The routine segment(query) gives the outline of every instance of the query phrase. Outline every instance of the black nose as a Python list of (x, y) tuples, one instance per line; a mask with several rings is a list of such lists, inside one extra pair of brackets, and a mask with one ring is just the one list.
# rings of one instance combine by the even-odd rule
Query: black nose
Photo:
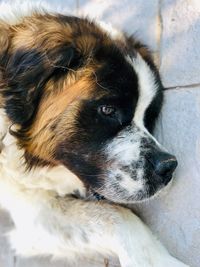
[(150, 159), (149, 159), (152, 164), (154, 168), (155, 173), (163, 178), (164, 185), (165, 184), (166, 184), (171, 180), (172, 176), (172, 175), (178, 164), (178, 163), (175, 157), (172, 155), (165, 152), (157, 151), (152, 154)]

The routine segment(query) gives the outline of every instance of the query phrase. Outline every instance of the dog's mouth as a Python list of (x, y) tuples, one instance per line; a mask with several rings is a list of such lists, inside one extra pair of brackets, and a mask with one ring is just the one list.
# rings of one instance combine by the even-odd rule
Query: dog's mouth
[(100, 201), (105, 200), (109, 202), (118, 203), (129, 203), (142, 202), (148, 199), (152, 199), (153, 198), (161, 193), (161, 191), (165, 191), (164, 189), (170, 187), (167, 185), (170, 185), (172, 180), (173, 180), (173, 176), (171, 173), (166, 175), (164, 183), (163, 183), (158, 186), (157, 184), (157, 186), (153, 184), (147, 184), (145, 189), (143, 190), (139, 190), (137, 194), (129, 195), (123, 195), (120, 199), (119, 196), (115, 199), (115, 198), (110, 199), (103, 195), (92, 189), (91, 188), (88, 192), (87, 199), (96, 201)]
[(98, 193), (94, 191), (93, 193), (92, 191), (92, 194), (94, 198), (94, 199), (99, 201), (102, 200), (106, 200), (106, 198), (102, 195), (101, 195)]
[(90, 200), (95, 201), (107, 200), (104, 196), (95, 191), (91, 188), (90, 187), (87, 191), (86, 199)]

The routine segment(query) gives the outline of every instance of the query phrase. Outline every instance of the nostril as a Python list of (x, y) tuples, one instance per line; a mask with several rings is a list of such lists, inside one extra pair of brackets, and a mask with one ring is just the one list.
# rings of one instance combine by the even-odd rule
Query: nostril
[(178, 163), (177, 162), (177, 161), (175, 157), (171, 157), (171, 158), (163, 160), (164, 161), (159, 161), (156, 165), (155, 171), (158, 175), (163, 177), (164, 178), (168, 178), (170, 177), (171, 179), (172, 174), (176, 168)]
[(147, 159), (153, 169), (155, 174), (158, 176), (158, 180), (166, 185), (167, 185), (172, 178), (172, 175), (178, 164), (175, 156), (172, 155), (164, 151), (158, 150), (159, 149), (154, 149), (148, 154), (147, 155)]

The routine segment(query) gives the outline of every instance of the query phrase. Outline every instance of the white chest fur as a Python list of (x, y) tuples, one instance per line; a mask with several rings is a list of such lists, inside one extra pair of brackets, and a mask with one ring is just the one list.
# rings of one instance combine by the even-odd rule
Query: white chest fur
[(47, 192), (62, 196), (73, 193), (74, 191), (78, 190), (82, 196), (86, 193), (83, 185), (81, 181), (71, 172), (63, 166), (59, 166), (52, 168), (44, 167), (40, 168), (36, 168), (30, 171), (26, 171), (23, 155), (23, 151), (18, 148), (15, 138), (10, 135), (8, 131), (8, 123), (5, 115), (3, 109), (0, 109), (0, 139), (1, 137), (0, 144), (1, 149), (0, 158), (0, 204), (4, 206), (7, 209), (11, 211), (14, 206), (16, 210), (16, 202), (20, 194), (24, 195), (23, 196), (24, 200), (32, 195), (37, 195), (39, 191), (41, 195), (44, 192), (44, 198)]

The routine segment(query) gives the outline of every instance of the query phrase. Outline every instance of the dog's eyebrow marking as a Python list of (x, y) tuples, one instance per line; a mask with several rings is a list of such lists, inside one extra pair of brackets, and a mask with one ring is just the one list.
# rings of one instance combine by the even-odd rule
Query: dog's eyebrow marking
[(137, 125), (144, 127), (144, 122), (145, 112), (146, 110), (149, 106), (156, 94), (158, 89), (158, 85), (156, 84), (156, 80), (153, 72), (138, 52), (136, 56), (134, 59), (129, 56), (126, 57), (126, 60), (131, 64), (135, 71), (138, 77), (139, 93), (139, 97), (136, 108), (133, 120)]

